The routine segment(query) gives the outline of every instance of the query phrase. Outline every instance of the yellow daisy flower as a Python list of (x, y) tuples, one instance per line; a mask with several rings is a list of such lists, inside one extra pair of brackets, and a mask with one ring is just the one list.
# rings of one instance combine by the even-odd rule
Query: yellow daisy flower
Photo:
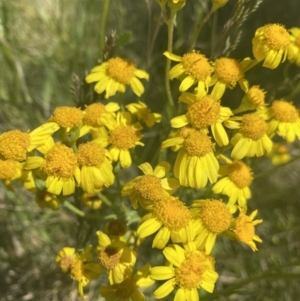
[(118, 112), (115, 120), (110, 119), (105, 116), (100, 118), (101, 120), (109, 130), (109, 143), (110, 145), (109, 150), (112, 156), (113, 161), (120, 161), (121, 166), (124, 168), (130, 167), (132, 163), (131, 155), (129, 150), (133, 148), (138, 145), (145, 146), (141, 141), (140, 143), (141, 136), (140, 131), (142, 128), (139, 123), (131, 124), (131, 114), (128, 112)]
[(28, 133), (24, 133), (18, 130), (14, 130), (6, 132), (0, 135), (0, 154), (7, 160), (11, 160), (21, 162), (26, 160), (28, 152), (30, 152), (34, 149), (43, 145), (52, 134), (60, 128), (55, 122), (50, 122), (43, 125)]
[(83, 116), (83, 111), (80, 109), (75, 107), (61, 106), (62, 107), (57, 107), (54, 111), (52, 115), (49, 119), (49, 121), (57, 123), (60, 128), (64, 128), (68, 132), (73, 128), (82, 126)]
[(210, 199), (204, 200), (198, 200), (194, 201), (191, 207), (191, 212), (193, 216), (194, 221), (193, 225), (196, 233), (195, 243), (198, 250), (204, 250), (205, 254), (210, 254), (215, 244), (216, 237), (225, 231), (229, 229), (231, 222), (232, 216), (230, 210), (230, 208), (223, 203), (222, 200)]
[(101, 231), (97, 231), (96, 233), (98, 237), (98, 244), (97, 248), (98, 254), (98, 260), (103, 267), (107, 270), (108, 274), (108, 279), (111, 284), (120, 283), (130, 276), (136, 261), (136, 252), (130, 249), (127, 243), (119, 239), (111, 240), (108, 235), (107, 235)]
[(238, 217), (232, 220), (232, 222), (229, 231), (226, 232), (226, 234), (229, 238), (234, 239), (249, 246), (253, 251), (257, 251), (257, 249), (255, 241), (258, 242), (262, 242), (262, 241), (255, 233), (255, 226), (263, 222), (263, 220), (262, 219), (256, 220), (254, 220), (258, 212), (257, 210), (253, 211), (250, 215), (246, 215), (247, 207), (247, 206), (242, 207), (244, 208), (240, 208), (240, 212)]
[(144, 92), (144, 88), (142, 84), (138, 78), (149, 80), (149, 74), (141, 69), (137, 69), (133, 63), (127, 60), (123, 59), (119, 57), (114, 57), (116, 58), (112, 58), (98, 66), (94, 67), (91, 72), (86, 78), (86, 83), (99, 82), (95, 85), (94, 90), (99, 94), (106, 91), (105, 97), (106, 99), (116, 94), (117, 91), (123, 93), (124, 93), (126, 89), (126, 85), (130, 85), (133, 91), (137, 96), (141, 96)]
[(148, 162), (142, 164), (137, 166), (142, 170), (144, 174), (143, 176), (139, 176), (124, 185), (121, 192), (123, 196), (129, 196), (132, 205), (136, 210), (138, 207), (138, 203), (140, 203), (142, 207), (148, 210), (152, 208), (153, 204), (159, 201), (172, 194), (173, 190), (177, 188), (179, 184), (177, 180), (173, 178), (164, 178), (170, 169), (170, 164), (163, 161), (156, 166), (154, 170)]
[(80, 185), (85, 193), (92, 194), (101, 191), (102, 186), (108, 187), (114, 183), (114, 175), (112, 169), (111, 156), (109, 152), (101, 146), (96, 143), (92, 141), (79, 145), (77, 155), (77, 160), (80, 167), (81, 165), (81, 176)]
[(79, 185), (80, 183), (80, 170), (78, 166), (77, 159), (76, 155), (72, 149), (62, 144), (54, 144), (53, 139), (48, 139), (48, 144), (38, 150), (43, 154), (44, 154), (44, 158), (37, 156), (33, 156), (28, 158), (25, 164), (25, 169), (30, 170), (38, 168), (45, 174), (46, 178), (46, 187), (48, 192), (53, 194), (58, 195), (62, 192), (63, 195), (69, 195), (75, 192), (75, 178)]
[(4, 184), (8, 190), (13, 190), (11, 183), (13, 180), (18, 179), (22, 176), (22, 169), (24, 164), (20, 163), (16, 161), (10, 160), (1, 160), (0, 158), (0, 179)]
[(193, 126), (194, 128), (206, 131), (209, 126), (211, 130), (213, 135), (218, 145), (223, 146), (228, 144), (229, 142), (227, 134), (222, 124), (226, 120), (228, 120), (233, 113), (231, 112), (230, 108), (220, 106), (220, 101), (215, 99), (211, 96), (207, 95), (200, 99), (196, 95), (189, 93), (185, 92), (179, 97), (179, 101), (187, 104), (188, 106), (186, 114), (176, 117), (171, 120), (171, 126), (174, 128), (180, 128), (185, 126), (189, 124)]
[(143, 217), (141, 224), (138, 229), (137, 233), (140, 238), (144, 238), (153, 234), (158, 231), (152, 243), (152, 247), (162, 249), (166, 246), (171, 237), (172, 243), (185, 243), (192, 240), (194, 237), (194, 232), (191, 220), (191, 214), (185, 204), (177, 198), (170, 196), (159, 202), (154, 203), (151, 212)]
[(78, 290), (80, 295), (85, 299), (86, 297), (84, 294), (83, 289), (89, 282), (89, 281), (93, 279), (97, 279), (100, 275), (102, 271), (101, 266), (97, 263), (93, 261), (93, 256), (91, 252), (92, 246), (93, 245), (89, 245), (82, 253), (77, 253), (74, 248), (66, 247), (60, 250), (56, 258), (56, 262), (62, 270), (70, 275), (72, 279), (78, 282)]
[(295, 46), (291, 43), (290, 36), (287, 30), (282, 25), (278, 24), (268, 24), (262, 27), (261, 27), (256, 30), (254, 38), (252, 40), (252, 48), (253, 54), (255, 58), (258, 62), (264, 60), (263, 66), (267, 68), (274, 69), (282, 62), (286, 61), (286, 58), (291, 59), (295, 56), (296, 52)]
[(101, 208), (103, 203), (103, 202), (100, 197), (96, 194), (90, 194), (84, 193), (82, 196), (82, 200), (85, 205), (93, 210), (97, 210)]
[(277, 134), (285, 139), (289, 143), (295, 142), (296, 137), (300, 140), (300, 121), (299, 112), (296, 107), (292, 104), (282, 99), (278, 100), (274, 100), (269, 109), (270, 120), (268, 124), (268, 132), (267, 130), (268, 135), (272, 135), (276, 133)]
[(162, 116), (161, 114), (157, 113), (152, 113), (151, 111), (146, 104), (141, 101), (138, 101), (138, 103), (132, 103), (125, 106), (130, 113), (136, 116), (137, 116), (138, 121), (144, 123), (148, 126), (146, 127), (150, 127), (154, 126), (155, 123), (157, 123), (161, 122)]
[(145, 288), (153, 285), (155, 281), (149, 277), (150, 269), (151, 268), (149, 264), (146, 264), (137, 271), (136, 274), (125, 279), (120, 283), (113, 284), (109, 286), (100, 286), (100, 294), (108, 301), (117, 301), (115, 300), (124, 301), (140, 301), (145, 300), (145, 296), (140, 292), (139, 288)]
[(217, 182), (219, 165), (218, 161), (214, 155), (214, 145), (209, 137), (205, 134), (197, 130), (188, 128), (184, 130), (186, 133), (182, 136), (168, 139), (162, 142), (162, 149), (174, 146), (180, 146), (180, 149), (177, 155), (174, 167), (174, 176), (179, 179), (180, 184), (183, 186), (197, 188), (202, 188), (206, 186), (208, 181), (211, 183)]
[(226, 164), (225, 166), (220, 166), (219, 175), (220, 173), (221, 178), (218, 182), (213, 185), (212, 191), (217, 194), (226, 194), (229, 198), (228, 205), (233, 205), (237, 202), (240, 207), (246, 206), (246, 202), (251, 196), (251, 191), (249, 187), (253, 180), (253, 176), (251, 168), (242, 161), (232, 161), (224, 156), (222, 156), (222, 159), (225, 160)]
[(44, 208), (50, 208), (53, 210), (57, 210), (59, 205), (61, 202), (57, 196), (48, 192), (44, 189), (42, 190), (37, 190), (35, 193), (35, 200), (39, 207), (43, 209)]
[(199, 301), (198, 289), (202, 288), (208, 292), (212, 293), (214, 289), (215, 283), (219, 275), (215, 272), (214, 265), (215, 262), (213, 257), (209, 255), (205, 255), (205, 253), (196, 249), (194, 244), (189, 244), (188, 248), (184, 249), (178, 245), (173, 245), (166, 247), (163, 251), (165, 257), (173, 266), (164, 266), (152, 267), (150, 274), (150, 278), (157, 280), (168, 280), (152, 293), (156, 299), (162, 299), (169, 295), (173, 290), (177, 288), (177, 291), (173, 300)]
[(291, 58), (289, 58), (290, 62), (294, 63), (298, 66), (300, 67), (300, 28), (294, 27), (290, 29), (289, 30), (290, 34), (291, 32), (291, 36), (290, 37), (292, 42), (295, 47), (294, 48), (294, 56)]
[(259, 157), (264, 155), (272, 150), (272, 143), (271, 139), (267, 136), (267, 125), (264, 119), (259, 115), (255, 113), (247, 114), (240, 117), (235, 117), (236, 120), (240, 119), (241, 123), (233, 122), (226, 123), (226, 126), (233, 128), (239, 128), (239, 132), (231, 139), (231, 143), (235, 146), (234, 147), (231, 153), (231, 157), (237, 160), (239, 160), (245, 157), (251, 157), (255, 156)]
[(195, 51), (185, 54), (181, 57), (167, 51), (163, 54), (169, 59), (180, 63), (171, 68), (169, 72), (169, 79), (179, 78), (183, 78), (183, 79), (179, 87), (179, 91), (183, 92), (188, 90), (192, 86), (197, 83), (197, 97), (201, 98), (207, 93), (208, 89), (211, 79), (212, 68), (207, 58), (203, 55)]
[(280, 165), (289, 162), (291, 159), (291, 155), (290, 155), (288, 147), (285, 145), (277, 143), (273, 143), (273, 148), (269, 156), (271, 159), (273, 165)]
[(211, 93), (211, 96), (218, 100), (220, 100), (225, 92), (226, 88), (233, 89), (238, 82), (241, 88), (244, 92), (248, 87), (248, 83), (244, 76), (244, 71), (247, 66), (251, 63), (250, 59), (245, 59), (240, 62), (234, 59), (222, 57), (215, 61), (214, 66), (214, 73), (211, 81), (211, 85), (214, 85), (213, 89)]

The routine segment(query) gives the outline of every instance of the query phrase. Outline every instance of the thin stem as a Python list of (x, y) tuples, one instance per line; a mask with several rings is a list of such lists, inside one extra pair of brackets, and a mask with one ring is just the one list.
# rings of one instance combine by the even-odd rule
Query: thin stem
[(77, 215), (81, 217), (84, 217), (85, 215), (85, 213), (77, 208), (73, 205), (67, 201), (64, 201), (63, 206), (65, 207)]
[(103, 1), (102, 10), (101, 8), (102, 13), (101, 14), (100, 31), (99, 39), (100, 39), (99, 43), (100, 47), (101, 55), (104, 47), (105, 31), (107, 19), (109, 8), (109, 6), (110, 0), (101, 0)]

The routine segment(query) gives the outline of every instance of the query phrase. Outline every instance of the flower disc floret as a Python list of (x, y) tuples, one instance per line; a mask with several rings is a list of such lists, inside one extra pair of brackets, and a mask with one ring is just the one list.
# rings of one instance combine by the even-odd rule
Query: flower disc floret
[(83, 269), (84, 269), (83, 265), (83, 261), (79, 258), (75, 258), (75, 259), (72, 266), (71, 271), (71, 278), (75, 280), (76, 281), (80, 282), (82, 280), (83, 276)]
[(94, 127), (98, 127), (99, 126), (98, 121), (99, 117), (104, 113), (106, 112), (106, 109), (104, 105), (100, 103), (94, 103), (86, 107), (85, 112), (83, 119), (84, 124)]
[(105, 149), (101, 146), (93, 142), (89, 142), (84, 144), (80, 144), (78, 150), (77, 155), (78, 163), (79, 165), (100, 167), (104, 161), (105, 159)]
[(203, 129), (211, 125), (215, 124), (218, 120), (220, 116), (220, 111), (221, 107), (219, 101), (215, 100), (213, 97), (206, 95), (208, 96), (206, 96), (200, 100), (195, 102), (188, 107), (187, 116), (188, 119), (191, 124), (195, 127), (201, 129)]
[(248, 186), (250, 186), (253, 180), (252, 173), (251, 169), (245, 164), (239, 160), (228, 166), (229, 172), (228, 178), (239, 188), (242, 189)]
[(157, 220), (163, 224), (167, 228), (171, 231), (177, 231), (185, 227), (189, 224), (191, 218), (191, 214), (186, 206), (179, 199), (175, 198), (168, 198), (155, 204), (153, 208), (153, 213)]
[(61, 106), (63, 107), (57, 107), (54, 112), (51, 118), (51, 120), (57, 123), (60, 127), (67, 128), (71, 128), (80, 126), (82, 124), (83, 116), (83, 111), (77, 108), (73, 107)]
[(273, 102), (271, 107), (270, 110), (272, 117), (281, 122), (293, 123), (296, 122), (299, 117), (299, 114), (295, 106), (288, 102), (283, 100), (277, 100)]
[(26, 133), (24, 133), (18, 130), (14, 130), (3, 133), (0, 137), (0, 153), (5, 159), (10, 160), (18, 161), (20, 162), (26, 160), (27, 154), (27, 148), (29, 147), (30, 143), (30, 135)]
[(231, 219), (231, 215), (229, 207), (225, 205), (222, 201), (218, 200), (211, 200), (204, 202), (202, 205), (201, 211), (199, 215), (203, 224), (210, 232), (214, 233), (219, 234), (225, 231), (230, 227)]
[(227, 85), (231, 87), (235, 87), (236, 83), (244, 77), (244, 73), (242, 68), (238, 61), (237, 60), (223, 57), (224, 58), (220, 58), (215, 61), (215, 72), (218, 78)]
[(113, 270), (120, 262), (121, 253), (120, 253), (118, 248), (108, 245), (105, 249), (101, 250), (98, 254), (98, 259), (102, 266), (106, 268), (108, 270)]
[(270, 48), (276, 51), (286, 47), (290, 44), (290, 40), (288, 31), (282, 25), (278, 24), (269, 24), (265, 26), (264, 27), (264, 36), (265, 40), (269, 47)]
[(121, 149), (129, 149), (134, 148), (136, 144), (140, 139), (141, 138), (141, 134), (135, 129), (131, 126), (123, 125), (118, 125), (117, 127), (113, 129), (110, 133), (110, 142), (113, 146), (118, 148)]
[(136, 284), (133, 278), (128, 278), (123, 281), (123, 282), (114, 285), (115, 287), (115, 294), (118, 299), (116, 300), (129, 300), (129, 299), (134, 293), (136, 289)]
[(1, 160), (0, 158), (0, 180), (5, 180), (14, 178), (17, 172), (17, 166), (15, 161), (7, 160)]
[(214, 149), (214, 143), (212, 143), (210, 138), (205, 134), (197, 131), (192, 131), (184, 141), (184, 146), (188, 155), (193, 156), (201, 157), (213, 151)]
[(135, 190), (145, 199), (153, 201), (159, 201), (164, 195), (164, 191), (161, 184), (161, 179), (154, 175), (145, 175), (140, 177), (135, 185)]
[(50, 149), (48, 153), (45, 154), (45, 162), (40, 168), (50, 176), (61, 178), (65, 178), (65, 179), (73, 177), (77, 166), (77, 159), (75, 154), (73, 150), (62, 144), (56, 144)]
[(115, 80), (120, 83), (125, 84), (129, 84), (133, 77), (136, 70), (136, 68), (133, 63), (130, 62), (124, 59), (118, 58), (120, 57), (116, 57), (108, 60), (108, 65), (106, 71), (107, 75)]
[(199, 81), (204, 81), (210, 76), (212, 69), (209, 63), (207, 58), (203, 55), (196, 52), (192, 52), (190, 53), (184, 54), (182, 58), (182, 65), (186, 73), (192, 77), (193, 78)]
[(263, 106), (265, 103), (265, 96), (266, 92), (263, 90), (258, 87), (260, 86), (253, 86), (248, 90), (247, 95), (247, 96), (255, 106)]
[(243, 116), (240, 131), (242, 133), (244, 137), (249, 138), (255, 141), (259, 140), (261, 138), (266, 134), (267, 126), (263, 118), (258, 115), (254, 113), (252, 114), (247, 114)]
[(233, 230), (239, 241), (243, 242), (243, 243), (247, 244), (252, 240), (255, 235), (255, 228), (253, 224), (252, 219), (248, 216), (244, 214), (242, 214), (236, 219), (235, 224)]

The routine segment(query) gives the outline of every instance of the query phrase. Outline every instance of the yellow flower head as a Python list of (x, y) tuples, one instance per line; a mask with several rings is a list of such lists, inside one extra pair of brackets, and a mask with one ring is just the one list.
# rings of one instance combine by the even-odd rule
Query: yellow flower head
[(183, 79), (179, 87), (179, 91), (183, 92), (188, 90), (192, 86), (197, 83), (197, 96), (201, 98), (207, 93), (208, 87), (210, 83), (211, 78), (212, 68), (207, 58), (203, 55), (195, 51), (185, 54), (181, 57), (167, 51), (163, 54), (169, 59), (174, 61), (181, 62), (170, 69), (169, 75), (170, 79), (177, 78), (179, 77)]
[(50, 118), (50, 122), (51, 120), (59, 125), (59, 127), (64, 128), (68, 131), (72, 128), (76, 127), (80, 127), (82, 125), (83, 115), (83, 111), (78, 108), (65, 106), (61, 106), (63, 107), (58, 107), (54, 110), (53, 114)]
[(162, 122), (161, 121), (162, 115), (158, 113), (152, 113), (150, 109), (148, 108), (146, 104), (140, 101), (137, 103), (133, 103), (126, 105), (127, 110), (132, 114), (136, 116), (139, 122), (143, 122), (144, 123), (149, 127), (155, 126), (153, 125), (156, 123)]
[(153, 169), (150, 164), (146, 162), (140, 165), (139, 164), (139, 168), (143, 171), (145, 175), (137, 177), (131, 181), (125, 184), (121, 192), (123, 196), (129, 196), (133, 207), (136, 209), (138, 208), (138, 202), (140, 202), (141, 206), (146, 209), (150, 210), (155, 203), (160, 201), (173, 192), (179, 185), (178, 180), (171, 178), (164, 178), (170, 169), (170, 164), (166, 162), (160, 162), (154, 170)]
[(290, 37), (294, 47), (294, 57), (288, 59), (293, 63), (300, 67), (300, 28), (294, 27), (290, 29), (289, 28), (289, 33), (290, 31), (291, 35)]
[(101, 208), (103, 202), (100, 197), (96, 194), (90, 194), (84, 193), (82, 196), (83, 203), (88, 207), (92, 209), (93, 210), (97, 210)]
[(195, 243), (197, 248), (205, 251), (205, 254), (210, 254), (214, 246), (217, 235), (218, 235), (229, 229), (232, 217), (229, 207), (224, 204), (221, 200), (211, 199), (204, 200), (198, 200), (193, 202), (191, 210), (193, 216), (196, 235)]
[(106, 91), (105, 97), (106, 99), (116, 94), (117, 91), (123, 93), (125, 92), (127, 85), (130, 85), (133, 91), (137, 96), (141, 96), (144, 92), (144, 88), (142, 84), (138, 78), (143, 78), (147, 80), (149, 79), (149, 74), (141, 69), (137, 69), (133, 63), (127, 60), (123, 59), (119, 57), (114, 57), (116, 58), (112, 58), (98, 66), (94, 67), (91, 72), (86, 78), (87, 83), (98, 82), (94, 88), (97, 93), (100, 94), (105, 91)]
[(194, 128), (207, 131), (207, 128), (210, 127), (214, 137), (218, 144), (218, 145), (223, 146), (228, 144), (229, 142), (227, 134), (222, 124), (225, 120), (229, 119), (232, 114), (231, 109), (221, 106), (219, 101), (209, 95), (205, 95), (203, 98), (199, 98), (195, 95), (190, 93), (185, 92), (179, 97), (179, 101), (186, 103), (188, 106), (186, 115), (177, 116), (171, 120), (171, 126), (175, 128), (179, 128), (183, 127), (187, 125), (192, 125)]
[(291, 160), (291, 156), (289, 152), (289, 148), (285, 145), (277, 143), (275, 143), (274, 142), (272, 151), (269, 155), (270, 159), (271, 158), (273, 166), (274, 165), (280, 165), (288, 162)]
[(278, 24), (268, 24), (262, 27), (261, 27), (256, 30), (254, 38), (252, 40), (252, 48), (253, 54), (256, 60), (260, 61), (264, 60), (263, 66), (267, 68), (274, 69), (282, 62), (286, 60), (286, 58), (291, 59), (294, 57), (296, 52), (295, 47), (291, 42), (289, 34), (287, 30), (282, 25)]
[(269, 114), (271, 119), (268, 125), (268, 134), (270, 135), (277, 134), (285, 139), (289, 143), (295, 142), (296, 137), (300, 140), (300, 120), (299, 113), (296, 107), (292, 104), (282, 99), (274, 101), (269, 109)]
[(253, 251), (257, 251), (257, 247), (256, 246), (255, 241), (259, 242), (263, 242), (262, 241), (255, 233), (255, 226), (263, 222), (263, 220), (254, 220), (258, 212), (257, 210), (253, 211), (250, 215), (246, 215), (247, 207), (245, 206), (242, 208), (240, 208), (240, 212), (238, 217), (234, 219), (233, 220), (230, 227), (229, 234), (227, 231), (227, 233), (229, 237), (239, 241), (249, 246)]
[(170, 238), (175, 243), (183, 243), (190, 241), (194, 238), (194, 232), (191, 221), (191, 214), (185, 204), (177, 198), (170, 196), (161, 201), (154, 204), (152, 208), (152, 212), (144, 216), (142, 223), (138, 229), (137, 233), (141, 239), (142, 238), (149, 236), (157, 231), (158, 231), (152, 243), (152, 247), (162, 249), (166, 246)]
[(57, 210), (59, 205), (61, 202), (57, 196), (48, 192), (45, 190), (38, 190), (35, 192), (36, 194), (35, 200), (39, 207), (42, 208), (50, 208), (54, 210)]
[(16, 161), (8, 160), (1, 160), (0, 158), (0, 180), (3, 181), (3, 182), (7, 188), (7, 189), (12, 190), (11, 182), (16, 179), (20, 178), (22, 175), (22, 170), (23, 164)]
[(174, 176), (179, 179), (180, 185), (195, 188), (201, 188), (206, 186), (207, 182), (213, 183), (217, 181), (218, 175), (219, 164), (214, 155), (214, 143), (212, 143), (210, 137), (203, 133), (194, 129), (189, 129), (185, 136), (181, 136), (165, 140), (162, 144), (162, 149), (169, 147), (178, 146), (180, 147), (174, 166)]
[(197, 251), (194, 244), (190, 244), (184, 249), (177, 245), (173, 245), (166, 247), (163, 251), (165, 257), (173, 266), (163, 266), (153, 267), (150, 273), (150, 277), (156, 280), (166, 280), (166, 282), (154, 291), (154, 297), (158, 299), (166, 298), (175, 288), (178, 288), (174, 300), (186, 300), (190, 301), (195, 300), (199, 300), (198, 289), (202, 288), (208, 292), (212, 293), (214, 289), (214, 286), (218, 276), (214, 269), (214, 259), (212, 256), (208, 255), (201, 251)]

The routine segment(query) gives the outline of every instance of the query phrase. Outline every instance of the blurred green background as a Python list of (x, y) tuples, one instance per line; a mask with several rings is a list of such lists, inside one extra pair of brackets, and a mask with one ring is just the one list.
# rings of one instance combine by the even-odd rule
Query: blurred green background
[[(35, 128), (47, 120), (56, 106), (69, 105), (82, 105), (92, 99), (104, 101), (103, 96), (95, 96), (91, 86), (84, 85), (83, 80), (88, 71), (101, 60), (105, 36), (109, 36), (112, 30), (116, 30), (116, 54), (134, 61), (138, 67), (150, 73), (150, 80), (141, 99), (157, 112), (163, 112), (167, 103), (164, 85), (165, 59), (162, 54), (166, 49), (168, 31), (162, 21), (158, 5), (152, 0), (1, 0), (0, 5), (0, 131), (15, 129), (26, 130)], [(258, 245), (259, 252), (255, 253), (240, 244), (220, 239), (215, 252), (217, 262), (216, 269), (220, 275), (214, 295), (202, 295), (201, 300), (231, 300), (294, 301), (299, 299), (300, 291), (300, 163), (295, 161), (255, 180), (252, 186), (253, 197), (249, 203), (249, 212), (259, 209), (258, 218), (264, 219), (264, 223), (258, 227), (258, 234), (264, 241)], [(54, 257), (63, 246), (76, 246), (80, 235), (85, 231), (95, 232), (104, 221), (95, 221), (86, 226), (82, 220), (62, 207), (60, 211), (42, 210), (37, 206), (32, 195), (18, 186), (15, 193), (9, 192), (1, 184), (0, 189), (0, 300), (53, 300), (81, 300), (77, 295), (76, 285), (56, 267)], [(196, 47), (212, 59), (224, 54), (239, 59), (251, 55), (251, 40), (257, 28), (268, 23), (282, 23), (288, 28), (300, 25), (300, 0), (256, 1), (229, 0), (226, 6), (220, 9), (203, 29)], [(286, 63), (274, 70), (263, 69), (258, 65), (246, 75), (252, 84), (258, 84), (267, 91), (267, 101), (284, 97), (300, 108), (300, 68)], [(174, 36), (174, 53), (181, 55), (188, 49), (195, 28), (210, 6), (210, 1), (187, 0), (185, 8), (178, 14)], [(223, 102), (233, 108), (238, 105), (242, 95), (240, 91), (226, 91)], [(260, 173), (272, 168), (269, 159), (253, 160), (255, 173)], [(100, 300), (98, 289), (103, 279), (91, 283), (88, 300)], [(158, 147), (159, 131), (158, 127), (148, 142)], [(299, 142), (288, 147), (293, 155), (300, 155)], [(235, 23), (229, 22), (237, 6), (241, 17)], [(138, 101), (132, 92), (126, 92), (126, 102)], [(178, 82), (172, 81), (174, 100), (178, 97)], [(150, 241), (142, 247), (145, 263)], [(152, 265), (159, 256), (159, 251), (153, 251)], [(151, 161), (151, 152), (147, 152), (144, 159)], [(168, 120), (164, 119), (163, 127), (168, 125)], [(117, 95), (109, 100), (118, 101)], [(149, 294), (146, 300), (154, 300)]]

